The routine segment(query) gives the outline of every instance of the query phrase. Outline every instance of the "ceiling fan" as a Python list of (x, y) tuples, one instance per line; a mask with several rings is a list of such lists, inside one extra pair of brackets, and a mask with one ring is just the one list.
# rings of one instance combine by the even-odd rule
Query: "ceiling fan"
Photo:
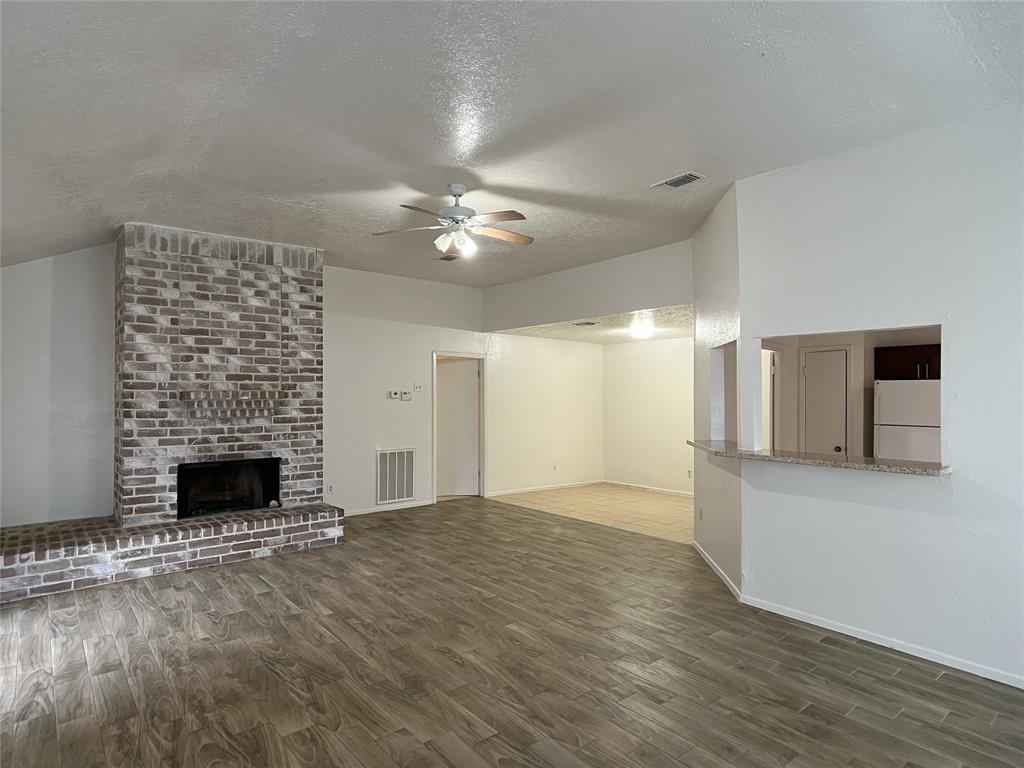
[(459, 256), (468, 257), (474, 255), (478, 247), (469, 234), (494, 238), (521, 245), (528, 245), (534, 241), (533, 237), (489, 226), (492, 223), (525, 219), (524, 214), (511, 210), (478, 214), (474, 209), (461, 205), (460, 200), (467, 190), (463, 184), (448, 184), (448, 191), (454, 198), (454, 205), (442, 208), (436, 212), (412, 205), (400, 204), (403, 208), (429, 215), (438, 221), (435, 225), (374, 232), (373, 235), (384, 235), (402, 232), (424, 230), (445, 230), (442, 234), (434, 240), (434, 246), (442, 253), (441, 260), (453, 260)]

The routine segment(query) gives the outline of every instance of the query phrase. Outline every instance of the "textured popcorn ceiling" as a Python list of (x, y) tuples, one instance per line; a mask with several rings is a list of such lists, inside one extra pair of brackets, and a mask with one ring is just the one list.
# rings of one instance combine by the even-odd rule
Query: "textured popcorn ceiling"
[[(674, 306), (607, 316), (548, 324), (501, 331), (506, 334), (600, 344), (624, 343), (638, 341), (630, 332), (635, 325), (645, 325), (654, 329), (648, 340), (694, 337), (694, 308), (692, 304)], [(594, 322), (594, 325), (578, 326), (579, 322)]]
[[(1022, 4), (941, 3), (286, 3), (4, 2), (2, 22), (2, 250), (4, 265), (109, 241), (117, 223), (135, 220), (324, 248), (330, 264), (477, 286), (498, 284), (641, 250), (690, 236), (734, 179), (975, 113), (1020, 97)], [(373, 239), (373, 230), (430, 224), (432, 220), (397, 208), (399, 202), (438, 207), (451, 180), (470, 187), (465, 203), (481, 211), (517, 208), (529, 219), (512, 227), (539, 239), (526, 249), (486, 239), (473, 261), (437, 262), (429, 231)], [(708, 174), (708, 180), (677, 191), (649, 190), (648, 184), (688, 169)]]

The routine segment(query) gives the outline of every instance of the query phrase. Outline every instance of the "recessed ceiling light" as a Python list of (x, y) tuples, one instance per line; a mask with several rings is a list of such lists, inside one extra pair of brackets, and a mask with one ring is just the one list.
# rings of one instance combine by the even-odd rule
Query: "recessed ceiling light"
[(653, 315), (649, 312), (637, 312), (633, 316), (629, 331), (631, 336), (636, 339), (647, 339), (652, 337), (656, 331)]

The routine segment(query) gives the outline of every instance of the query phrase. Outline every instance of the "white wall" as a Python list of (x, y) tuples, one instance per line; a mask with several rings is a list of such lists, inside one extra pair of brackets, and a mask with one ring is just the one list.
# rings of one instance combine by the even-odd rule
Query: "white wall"
[(0, 517), (3, 525), (111, 515), (113, 488), (113, 374), (114, 360), (113, 275), (114, 247), (110, 244), (2, 268), (2, 331), (2, 409), (4, 418), (0, 444), (3, 495), (0, 499)]
[[(694, 434), (699, 439), (710, 439), (714, 430), (724, 435), (726, 414), (724, 378), (715, 382), (716, 394), (712, 396), (712, 350), (736, 339), (739, 333), (739, 275), (735, 188), (731, 188), (693, 237), (693, 275), (696, 317), (694, 348)], [(738, 460), (711, 456), (703, 451), (695, 451), (695, 544), (704, 557), (709, 560), (734, 591), (741, 589), (741, 466)]]
[(483, 293), (482, 289), (337, 267), (325, 267), (332, 276), (331, 301), (336, 309), (347, 314), (429, 326), (476, 331), (483, 329)]
[(606, 345), (604, 349), (604, 479), (610, 481), (692, 494), (693, 449), (685, 443), (693, 437), (693, 339), (665, 339)]
[(743, 336), (757, 337), (941, 324), (943, 351), (943, 457), (953, 474), (937, 478), (868, 473), (750, 462), (743, 470), (743, 591), (748, 601), (1024, 686), (1024, 413), (1024, 283), (1021, 109), (1014, 107), (741, 181), (737, 186)]
[(484, 289), (484, 329), (489, 330), (508, 329), (692, 303), (693, 299), (690, 241), (680, 241), (648, 250), (537, 277)]
[[(400, 311), (411, 284), (422, 300), (424, 315), (444, 306), (451, 286), (401, 278), (377, 281), (374, 275), (369, 281), (375, 285), (373, 302), (353, 300), (367, 284), (368, 273), (328, 266), (324, 271), (325, 374), (324, 405), (325, 500), (352, 513), (375, 510), (375, 451), (379, 448), (413, 448), (417, 454), (414, 478), (415, 505), (433, 501), (432, 365), (434, 351), (481, 353), (487, 350), (487, 337), (483, 333), (382, 319), (381, 314)], [(414, 392), (412, 401), (390, 400), (385, 396), (389, 390), (413, 390), (417, 385), (423, 389)]]
[[(381, 313), (373, 307), (345, 301), (354, 289), (346, 281), (361, 281), (366, 273), (326, 266), (325, 281), (325, 486), (334, 488), (325, 499), (353, 513), (377, 510), (374, 497), (374, 451), (378, 448), (412, 448), (416, 449), (415, 500), (407, 506), (430, 503), (433, 499), (432, 352), (487, 353), (484, 365), (485, 441), (484, 454), (486, 494), (602, 479), (602, 348), (595, 345), (490, 334), (387, 320), (351, 312)], [(407, 288), (405, 282), (383, 281), (376, 298), (385, 307), (400, 307)], [(441, 286), (432, 300), (430, 293), (440, 283), (417, 286), (427, 307), (444, 302), (451, 286)], [(413, 390), (416, 385), (424, 387), (407, 402), (386, 399), (387, 390)]]
[(485, 379), (487, 493), (491, 495), (521, 490), (600, 481), (604, 478), (603, 432), (603, 351), (600, 345), (496, 334), (490, 336)]
[(480, 379), (478, 375), (478, 359), (438, 359), (436, 371), (436, 471), (437, 495), (477, 495), (480, 491), (479, 461), (480, 457)]

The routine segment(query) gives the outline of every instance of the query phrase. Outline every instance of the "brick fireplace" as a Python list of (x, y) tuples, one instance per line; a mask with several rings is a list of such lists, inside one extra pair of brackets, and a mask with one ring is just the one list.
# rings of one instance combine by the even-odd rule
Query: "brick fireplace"
[[(323, 503), (323, 253), (316, 249), (129, 222), (118, 230), (115, 254), (115, 439), (112, 517), (13, 527), (3, 530), (0, 597), (9, 600), (340, 542), (344, 511)], [(259, 487), (249, 484), (268, 508), (245, 509), (214, 486), (240, 465), (262, 467)], [(189, 464), (190, 479), (207, 499), (178, 518), (178, 470)], [(198, 483), (196, 471), (211, 467), (215, 470)], [(270, 466), (280, 476), (265, 477)]]
[(118, 235), (115, 271), (116, 338), (114, 515), (123, 526), (176, 520), (176, 467), (183, 463), (277, 457), (281, 459), (281, 504), (285, 505), (322, 500), (323, 358), (322, 252), (315, 249), (226, 237), (129, 222)]

